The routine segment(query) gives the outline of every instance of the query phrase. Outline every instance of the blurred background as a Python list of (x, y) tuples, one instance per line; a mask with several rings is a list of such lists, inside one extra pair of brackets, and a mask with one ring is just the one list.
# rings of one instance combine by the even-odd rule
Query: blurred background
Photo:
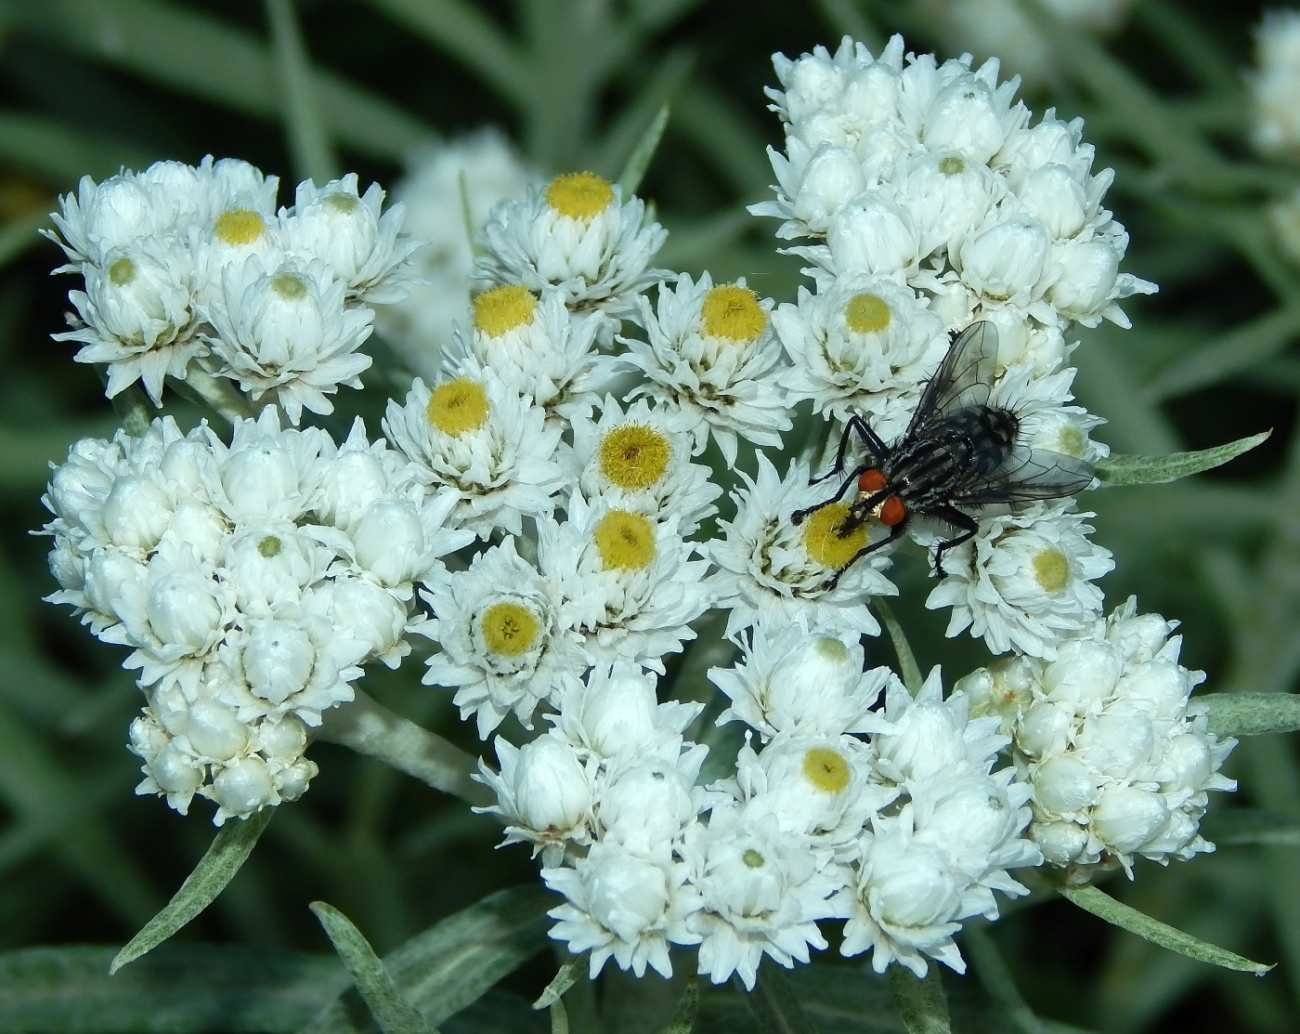
[[(1269, 442), (1223, 469), (1179, 484), (1095, 493), (1097, 540), (1115, 552), (1117, 569), (1102, 582), (1110, 607), (1128, 597), (1183, 623), (1185, 664), (1208, 671), (1207, 691), (1292, 691), (1300, 665), (1300, 465), (1295, 416), (1300, 378), (1300, 49), (1258, 5), (1159, 0), (754, 0), (744, 5), (698, 0), (238, 0), (0, 0), (0, 776), (0, 952), (38, 944), (123, 943), (168, 899), (206, 848), (214, 832), (201, 808), (186, 819), (131, 791), (140, 776), (124, 735), (140, 699), (117, 651), (94, 642), (66, 611), (40, 602), (56, 586), (46, 570), (40, 498), (49, 469), (80, 436), (108, 436), (118, 424), (93, 368), (72, 363), (73, 344), (57, 343), (73, 278), (49, 275), (63, 256), (36, 231), (83, 173), (98, 179), (161, 159), (243, 158), (280, 177), (283, 204), (300, 178), (354, 171), (407, 199), (413, 232), (446, 241), (420, 259), (431, 282), (418, 308), (392, 311), (374, 348), (418, 371), (465, 296), (461, 174), (478, 222), (495, 196), (539, 177), (585, 167), (614, 178), (661, 104), (672, 116), (641, 189), (671, 233), (657, 265), (735, 278), (780, 301), (794, 298), (799, 264), (774, 252), (773, 223), (748, 217), (743, 206), (771, 195), (766, 147), (781, 140), (762, 88), (775, 83), (770, 53), (797, 54), (850, 33), (876, 51), (897, 31), (916, 53), (998, 55), (1033, 111), (1083, 117), (1100, 168), (1117, 170), (1107, 202), (1133, 237), (1123, 269), (1160, 284), (1160, 294), (1124, 303), (1135, 327), (1079, 330), (1077, 396), (1110, 423), (1094, 435), (1120, 453), (1198, 449), (1272, 427)], [(1060, 900), (1016, 912), (991, 931), (1030, 1006), (1052, 1021), (1104, 1032), (1300, 1031), (1300, 760), (1290, 739), (1258, 736), (1237, 748), (1228, 768), (1243, 790), (1213, 802), (1205, 830), (1219, 852), (1165, 869), (1141, 862), (1135, 883), (1113, 878), (1106, 891), (1178, 927), (1279, 968), (1264, 980), (1192, 963), (1111, 928)], [(246, 868), (181, 940), (329, 951), (306, 903), (322, 897), (347, 913), (381, 953), (493, 889), (536, 878), (523, 849), (493, 852), (498, 825), (386, 768), (324, 743), (312, 749), (322, 771), (303, 801), (281, 810)], [(946, 617), (924, 612), (924, 565), (910, 564), (898, 609), (924, 669), (941, 661), (954, 677), (983, 661), (977, 644), (942, 640)], [(466, 745), (446, 695), (418, 686), (419, 664), (367, 677), (363, 685), (392, 708)], [(382, 399), (398, 383), (390, 371), (349, 404), (376, 432)], [(535, 998), (555, 965), (544, 957), (510, 978), (507, 991)], [(312, 148), (301, 118), (318, 116), (331, 149)], [(293, 89), (307, 61), (314, 94), (305, 104)], [(1294, 51), (1289, 103), (1286, 76), (1257, 62), (1284, 60)]]

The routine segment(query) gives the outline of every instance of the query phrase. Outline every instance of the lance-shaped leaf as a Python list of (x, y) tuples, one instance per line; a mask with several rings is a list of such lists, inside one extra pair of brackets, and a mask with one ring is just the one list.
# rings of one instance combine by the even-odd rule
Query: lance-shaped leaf
[(926, 977), (922, 979), (917, 977), (900, 965), (893, 965), (888, 972), (890, 989), (896, 1006), (909, 1034), (951, 1034), (951, 1025), (947, 1003), (937, 962), (929, 965)]
[(1293, 816), (1263, 809), (1245, 808), (1212, 810), (1201, 822), (1200, 832), (1208, 840), (1219, 846), (1255, 844), (1263, 845), (1295, 847), (1300, 846), (1300, 820)]
[(110, 974), (143, 955), (170, 937), (204, 910), (220, 893), (241, 868), (274, 813), (269, 807), (245, 819), (229, 822), (220, 829), (209, 849), (166, 906), (152, 919), (120, 950), (111, 963)]
[(1173, 453), (1161, 456), (1127, 455), (1113, 455), (1097, 461), (1094, 466), (1097, 477), (1106, 485), (1129, 485), (1167, 483), (1219, 466), (1259, 445), (1270, 436), (1271, 431), (1267, 431), (1208, 449)]
[(1274, 693), (1217, 693), (1195, 698), (1207, 707), (1210, 731), (1220, 736), (1237, 736), (1300, 731), (1300, 697), (1287, 693)]
[(1058, 888), (1060, 893), (1077, 906), (1119, 927), (1158, 945), (1192, 958), (1228, 969), (1262, 975), (1274, 967), (1255, 962), (1193, 936), (1152, 918), (1137, 910), (1111, 897), (1093, 886)]
[(628, 197), (636, 192), (655, 153), (669, 120), (669, 106), (665, 103), (660, 108), (633, 149), (618, 177), (624, 198)]
[(746, 1001), (762, 1030), (786, 1032), (786, 1034), (815, 1034), (816, 1029), (805, 1014), (795, 991), (783, 972), (768, 964), (761, 969), (756, 986), (746, 997)]

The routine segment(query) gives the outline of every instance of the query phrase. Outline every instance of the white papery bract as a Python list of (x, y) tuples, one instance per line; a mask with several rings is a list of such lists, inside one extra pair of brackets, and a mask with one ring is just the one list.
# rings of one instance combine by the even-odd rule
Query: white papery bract
[(1060, 644), (1053, 661), (1015, 655), (969, 675), (959, 683), (980, 712), (998, 717), (1013, 740), (1013, 756), (1018, 770), (1033, 786), (1034, 821), (1030, 831), (1049, 864), (1068, 868), (1083, 880), (1092, 869), (1120, 864), (1131, 876), (1134, 857), (1141, 856), (1166, 864), (1170, 858), (1185, 859), (1214, 847), (1197, 833), (1209, 790), (1232, 790), (1236, 785), (1217, 771), (1237, 741), (1219, 738), (1208, 731), (1206, 714), (1188, 697), (1205, 675), (1178, 665), (1181, 637), (1169, 635), (1175, 626), (1156, 615), (1138, 615), (1132, 597), (1105, 619), (1098, 619), (1087, 632)]
[[(170, 418), (155, 420), (142, 436), (80, 441), (53, 475), (45, 503), (56, 517), (44, 530), (55, 537), (51, 566), (62, 587), (50, 600), (70, 604), (100, 639), (132, 648), (124, 666), (137, 670), (147, 707), (132, 729), (131, 748), (142, 758), (145, 777), (137, 792), (164, 794), (172, 806), (184, 812), (196, 792), (215, 800), (217, 824), (302, 795), (316, 767), (304, 758), (308, 727), (320, 726), (324, 712), (353, 698), (352, 685), (370, 660), (394, 664), (409, 649), (404, 638), (414, 600), (413, 581), (427, 575), (441, 555), (467, 544), (470, 534), (441, 527), (454, 500), (425, 492), (415, 469), (379, 443), (370, 444), (359, 421), (341, 449), (320, 429), (282, 429), (274, 406), (255, 420), (240, 421), (227, 446), (205, 424), (184, 435)], [(347, 497), (339, 492), (340, 479), (360, 467), (370, 476)], [(395, 513), (409, 516), (395, 522), (386, 515), (380, 542), (372, 526), (378, 516)]]

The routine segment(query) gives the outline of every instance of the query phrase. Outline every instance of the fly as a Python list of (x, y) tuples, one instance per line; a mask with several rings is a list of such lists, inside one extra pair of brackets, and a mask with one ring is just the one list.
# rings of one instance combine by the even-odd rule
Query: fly
[(798, 526), (811, 514), (857, 490), (837, 533), (845, 538), (871, 519), (890, 528), (889, 536), (863, 547), (827, 581), (831, 589), (852, 563), (899, 538), (913, 515), (939, 519), (959, 532), (938, 544), (933, 560), (936, 577), (943, 578), (942, 555), (971, 538), (978, 530), (978, 520), (964, 508), (1058, 498), (1073, 495), (1092, 485), (1093, 467), (1082, 459), (1019, 444), (1020, 420), (1013, 410), (989, 404), (999, 340), (993, 323), (984, 321), (970, 325), (954, 338), (942, 363), (927, 384), (904, 433), (887, 446), (863, 417), (854, 415), (846, 423), (832, 469), (816, 481), (843, 474), (850, 441), (855, 434), (865, 446), (867, 455), (830, 499), (792, 514), (791, 521)]

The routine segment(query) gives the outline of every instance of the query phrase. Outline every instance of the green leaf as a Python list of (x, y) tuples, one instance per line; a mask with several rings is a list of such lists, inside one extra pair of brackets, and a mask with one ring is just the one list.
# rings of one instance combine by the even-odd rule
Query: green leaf
[(698, 977), (692, 976), (687, 979), (685, 988), (671, 1019), (658, 1030), (657, 1034), (692, 1034), (699, 1011), (700, 983)]
[(888, 969), (889, 984), (895, 1005), (903, 1019), (907, 1031), (911, 1034), (951, 1034), (951, 1024), (938, 963), (930, 961), (925, 979), (920, 979), (899, 964), (895, 964)]
[(267, 808), (245, 819), (228, 822), (218, 832), (209, 849), (166, 906), (137, 933), (114, 957), (110, 969), (111, 974), (146, 953), (170, 937), (204, 910), (228, 884), (246, 860), (274, 813), (274, 809)]
[(1219, 466), (1259, 445), (1272, 434), (1269, 430), (1215, 447), (1196, 451), (1171, 453), (1163, 456), (1115, 455), (1097, 461), (1095, 465), (1096, 475), (1105, 485), (1127, 485), (1167, 483)]
[(1240, 324), (1221, 336), (1201, 345), (1157, 376), (1146, 388), (1146, 397), (1152, 402), (1178, 395), (1222, 380), (1245, 371), (1284, 351), (1300, 332), (1300, 304), (1274, 310), (1249, 322)]
[(321, 923), (383, 1034), (432, 1034), (433, 1029), (415, 1007), (398, 990), (392, 977), (363, 935), (341, 912), (324, 902), (316, 901), (309, 906)]
[(649, 124), (626, 161), (618, 177), (618, 182), (625, 198), (635, 194), (654, 155), (669, 120), (670, 110), (668, 104), (663, 104)]
[(1158, 921), (1115, 899), (1093, 886), (1058, 888), (1059, 892), (1074, 904), (1122, 929), (1135, 934), (1153, 943), (1191, 958), (1232, 970), (1264, 975), (1274, 966), (1257, 963)]
[(46, 117), (20, 111), (0, 110), (0, 157), (30, 173), (58, 184), (74, 185), (83, 174), (101, 178), (117, 172), (123, 166), (139, 168), (151, 161), (150, 153), (135, 145), (95, 136)]
[(1043, 1034), (1043, 1026), (1023, 997), (1005, 960), (988, 932), (982, 926), (971, 924), (962, 933), (962, 944), (974, 964), (977, 975), (992, 999), (1000, 1005), (1014, 1029), (1022, 1034)]
[(1200, 827), (1201, 834), (1207, 839), (1219, 846), (1245, 845), (1252, 844), (1293, 847), (1300, 846), (1300, 818), (1263, 809), (1245, 808), (1231, 808), (1212, 811), (1203, 818)]
[(561, 965), (556, 974), (538, 998), (533, 1002), (532, 1007), (539, 1010), (552, 1007), (572, 987), (586, 966), (585, 957), (575, 956), (568, 959)]
[[(385, 965), (400, 992), (435, 1026), (479, 998), (495, 983), (546, 946), (549, 921), (544, 912), (555, 904), (556, 897), (539, 884), (532, 883), (494, 893), (416, 936), (385, 958)], [(366, 1028), (358, 1025), (344, 998), (329, 1005), (302, 1033), (307, 1034), (358, 1034)]]
[(816, 1029), (803, 1011), (796, 993), (784, 972), (769, 964), (762, 968), (755, 986), (746, 997), (747, 1002), (762, 1030), (787, 1034), (815, 1034)]
[(161, 1032), (187, 1034), (219, 1030), (237, 1034), (291, 1034), (318, 1011), (323, 1001), (347, 986), (347, 974), (334, 956), (219, 945), (166, 945), (121, 973), (110, 977), (108, 969), (113, 953), (110, 947), (80, 946), (28, 949), (0, 954), (0, 1030), (7, 1034), (127, 1034)]
[(1237, 736), (1300, 731), (1300, 698), (1292, 693), (1274, 693), (1214, 693), (1194, 698), (1208, 707), (1209, 730), (1220, 736)]
[(301, 179), (310, 178), (320, 186), (338, 176), (338, 165), (324, 121), (312, 76), (312, 67), (292, 0), (266, 0), (277, 66), (283, 90), (283, 108), (296, 175)]
[(913, 697), (919, 691), (924, 680), (904, 630), (889, 606), (881, 597), (875, 597), (870, 604), (878, 613), (882, 622), (888, 633), (899, 663), (899, 675), (908, 691)]

